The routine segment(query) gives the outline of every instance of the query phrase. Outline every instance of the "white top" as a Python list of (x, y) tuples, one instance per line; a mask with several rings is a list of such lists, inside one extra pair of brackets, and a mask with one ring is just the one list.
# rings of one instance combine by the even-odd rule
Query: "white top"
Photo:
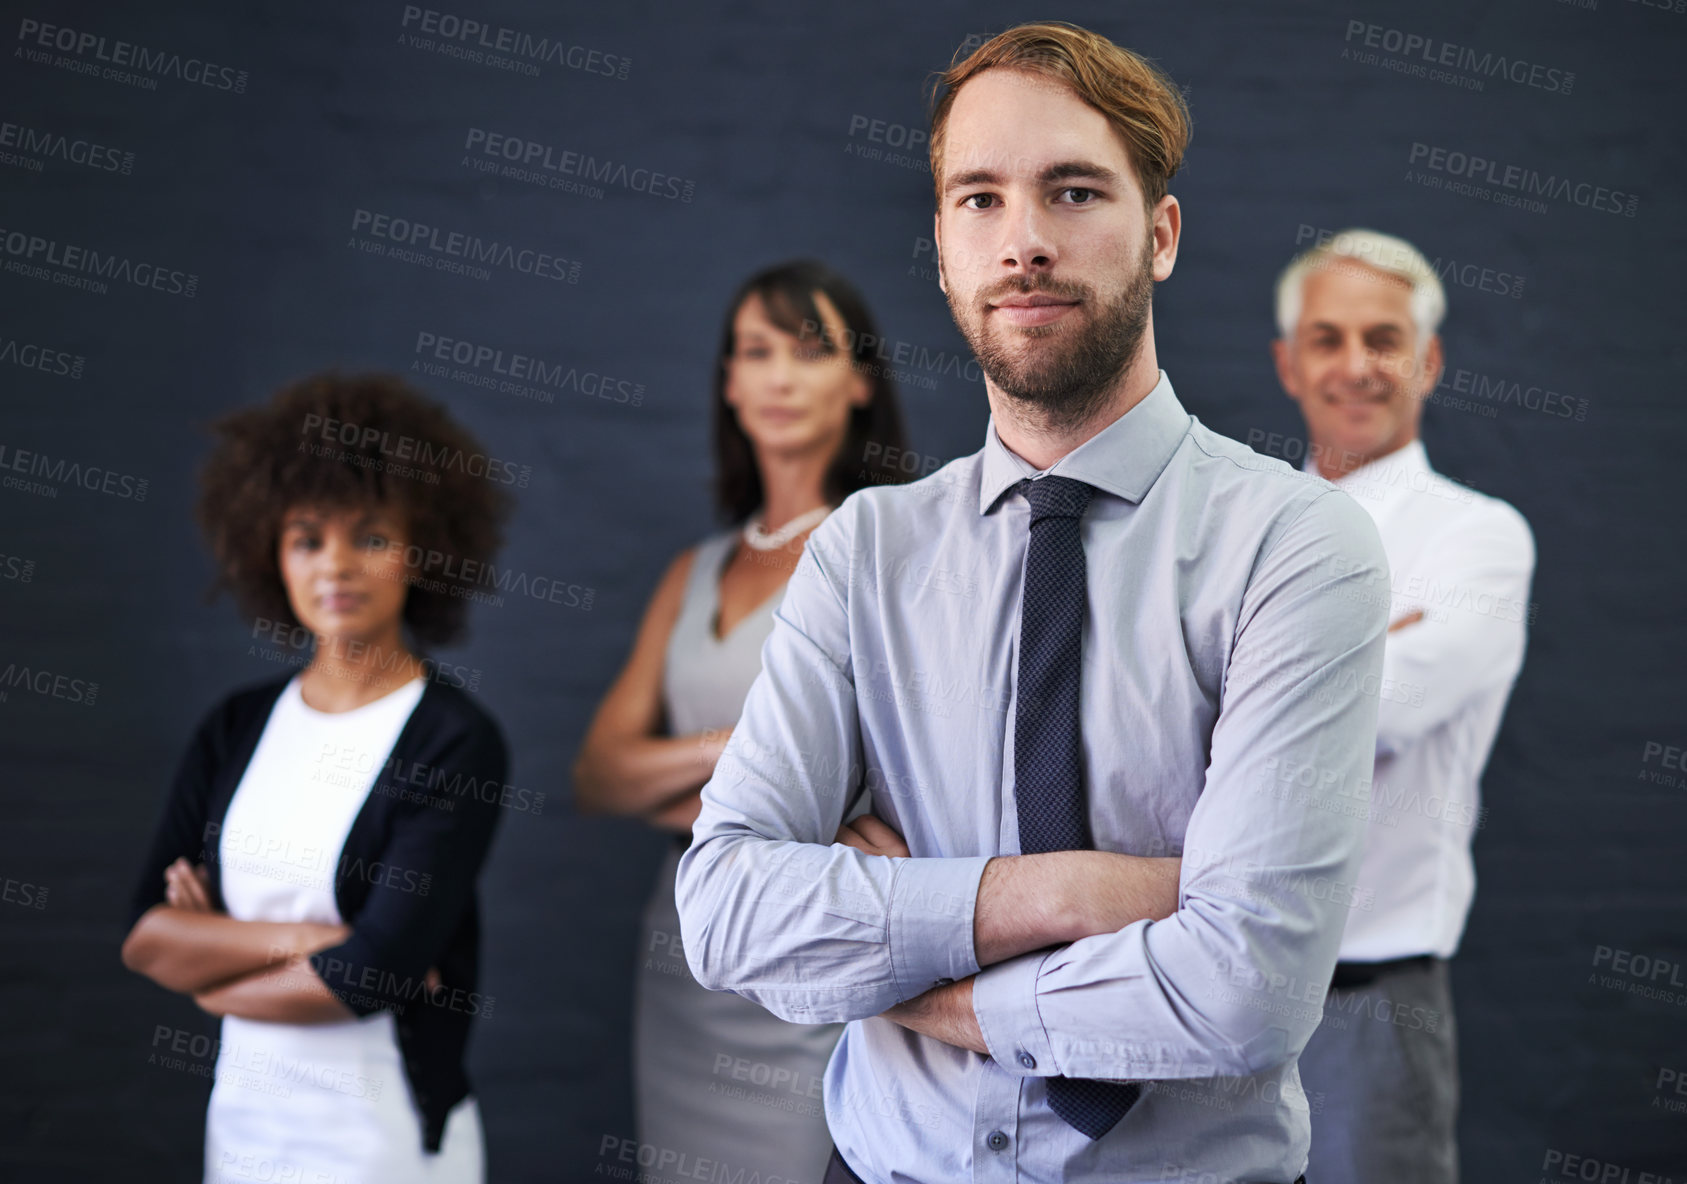
[[(429, 1156), (422, 1147), (421, 1119), (411, 1099), (390, 1011), (381, 1010), (363, 1018), (323, 1024), (288, 1024), (224, 1017), (214, 1086), (207, 1115), (205, 1180), (250, 1179), (254, 1171), (274, 1171), (273, 1179), (374, 1182), (383, 1180), (478, 1181), (481, 1177), (481, 1139), (471, 1098), (452, 1114), (439, 1154)], [(322, 712), (304, 703), (296, 675), (280, 694), (224, 817), (219, 843), (222, 891), (228, 914), (238, 920), (342, 922), (334, 894), (335, 874), (347, 836), (426, 685), (418, 678), (362, 707), (342, 712)]]
[[(1376, 961), (1423, 954), (1451, 957), (1458, 947), (1476, 887), (1471, 842), (1483, 819), (1479, 783), (1524, 655), (1535, 550), (1529, 525), (1513, 507), (1442, 476), (1431, 468), (1420, 440), (1405, 446), (1334, 481), (1372, 515), (1381, 536), (1391, 569), (1389, 587), (1374, 590), (1390, 601), (1390, 623), (1421, 609), (1423, 619), (1388, 633), (1380, 698), (1376, 764), (1371, 783), (1342, 790), (1345, 804), (1369, 816), (1367, 843), (1339, 955), (1346, 961)], [(1309, 771), (1282, 769), (1283, 788), (1293, 788)]]

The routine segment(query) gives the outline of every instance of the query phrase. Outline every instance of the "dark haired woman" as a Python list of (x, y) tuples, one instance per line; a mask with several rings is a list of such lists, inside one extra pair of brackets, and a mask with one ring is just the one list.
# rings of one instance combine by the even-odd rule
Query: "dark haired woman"
[(463, 1064), (469, 1020), (486, 1005), (478, 989), (477, 878), (496, 825), (507, 754), (497, 724), (418, 648), (461, 636), (471, 590), (417, 574), (408, 559), (431, 553), (459, 558), (455, 570), (475, 570), (497, 550), (510, 501), (472, 460), (485, 452), (444, 410), (390, 376), (315, 375), (217, 423), (219, 442), (203, 471), (198, 511), (225, 586), (270, 638), (296, 635), (315, 643), (302, 669), (227, 696), (206, 715), (181, 762), (133, 897), (124, 964), (222, 1017), (215, 1080), (207, 1113), (205, 1180), (482, 1181), (482, 1130)]
[(700, 807), (700, 796), (760, 667), (759, 653), (806, 536), (845, 496), (869, 482), (901, 479), (879, 461), (903, 448), (901, 417), (889, 377), (867, 359), (878, 332), (863, 301), (847, 282), (820, 264), (800, 261), (763, 271), (744, 282), (729, 306), (713, 391), (717, 508), (733, 525), (684, 551), (669, 565), (644, 615), (630, 659), (602, 701), (573, 770), (580, 808), (641, 817), (676, 834), (645, 911), (636, 989), (635, 1080), (639, 1141), (658, 1150), (723, 1163), (729, 1173), (818, 1182), (831, 1149), (822, 1109), (820, 1079), (842, 1025), (791, 1025), (738, 995), (706, 991), (689, 975), (674, 900), (674, 871)]

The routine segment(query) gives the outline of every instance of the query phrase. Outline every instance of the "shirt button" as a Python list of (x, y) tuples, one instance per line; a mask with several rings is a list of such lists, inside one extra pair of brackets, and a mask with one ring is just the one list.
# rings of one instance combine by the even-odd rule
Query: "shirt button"
[(942, 986), (953, 985), (954, 979), (947, 977), (943, 977), (936, 980), (936, 985)]
[(1001, 1130), (996, 1130), (989, 1133), (986, 1140), (988, 1146), (991, 1150), (1000, 1151), (1008, 1147), (1009, 1139)]
[(1022, 1051), (1018, 1056), (1018, 1060), (1021, 1066), (1028, 1070), (1035, 1069), (1036, 1063), (1034, 1056), (1026, 1052)]

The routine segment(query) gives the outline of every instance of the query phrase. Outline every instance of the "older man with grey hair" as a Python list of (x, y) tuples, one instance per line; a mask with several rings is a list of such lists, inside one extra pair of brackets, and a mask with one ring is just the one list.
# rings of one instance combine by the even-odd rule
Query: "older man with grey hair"
[[(1342, 801), (1366, 813), (1368, 835), (1358, 880), (1365, 906), (1350, 911), (1321, 1023), (1299, 1060), (1303, 1086), (1315, 1102), (1308, 1179), (1333, 1184), (1446, 1184), (1457, 1179), (1458, 1060), (1447, 961), (1457, 949), (1475, 890), (1471, 842), (1482, 818), (1478, 783), (1523, 659), (1534, 551), (1530, 528), (1516, 509), (1434, 472), (1418, 436), (1423, 402), (1436, 388), (1443, 362), (1439, 326), (1446, 301), (1438, 276), (1420, 253), (1404, 240), (1366, 230), (1347, 230), (1324, 239), (1289, 263), (1279, 280), (1275, 302), (1280, 336), (1271, 346), (1281, 384), (1303, 413), (1309, 435), (1305, 469), (1335, 483), (1368, 510), (1379, 529), (1391, 570), (1389, 584), (1370, 593), (1391, 603), (1383, 679), (1408, 693), (1382, 697), (1375, 766), (1367, 783), (1343, 788)], [(1282, 769), (1279, 791), (1290, 794), (1320, 769)]]

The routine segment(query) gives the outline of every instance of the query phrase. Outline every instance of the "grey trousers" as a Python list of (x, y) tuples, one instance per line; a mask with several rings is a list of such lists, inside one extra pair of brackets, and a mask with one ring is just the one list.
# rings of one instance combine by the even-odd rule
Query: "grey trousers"
[(1325, 999), (1324, 1018), (1299, 1059), (1301, 1081), (1312, 1108), (1311, 1148), (1306, 1177), (1313, 1184), (1458, 1184), (1456, 1122), (1459, 1092), (1455, 1025), (1447, 962), (1434, 959), (1383, 972), (1373, 981), (1350, 988), (1332, 988)]

